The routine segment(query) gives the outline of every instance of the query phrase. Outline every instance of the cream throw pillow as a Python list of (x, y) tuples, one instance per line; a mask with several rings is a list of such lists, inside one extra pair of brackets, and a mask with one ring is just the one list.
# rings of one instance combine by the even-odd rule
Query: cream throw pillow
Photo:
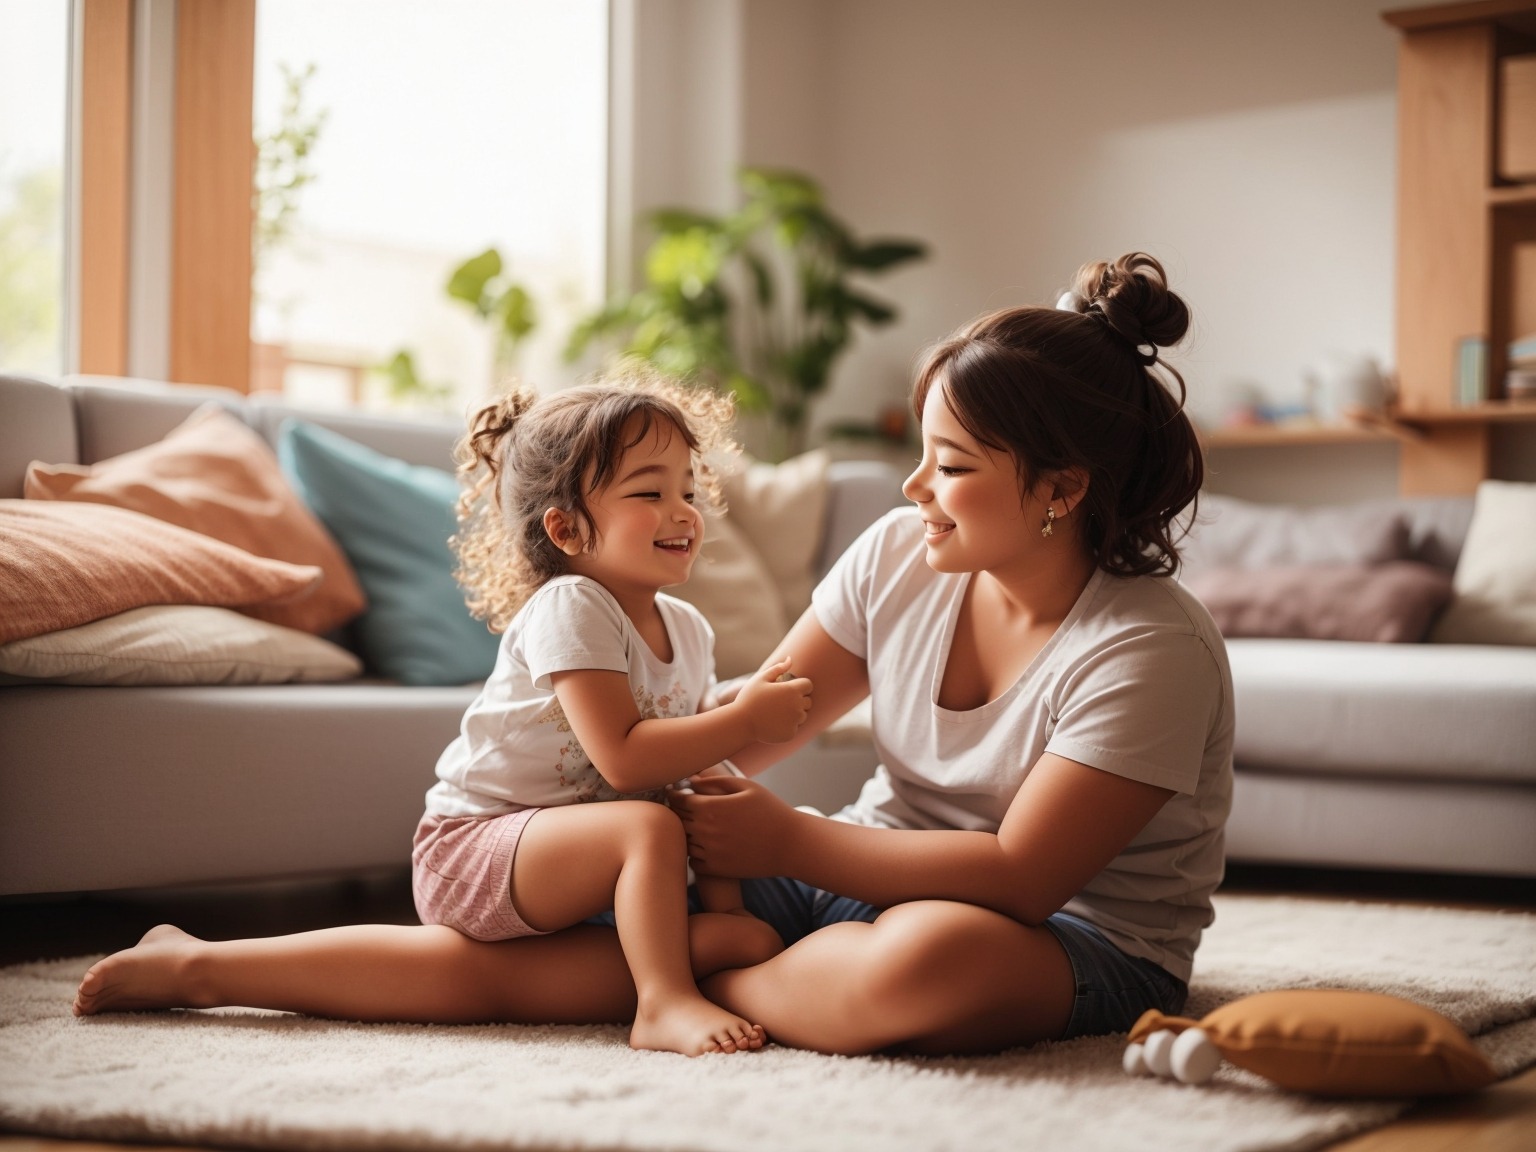
[(1536, 484), (1487, 480), (1479, 484), (1470, 528), (1454, 574), (1454, 597), (1431, 634), (1431, 641), (1444, 643), (1536, 645)]
[(819, 448), (776, 465), (756, 462), (744, 457), (726, 468), (723, 487), (729, 515), (765, 563), (778, 590), (788, 620), (793, 623), (809, 605), (816, 577), (812, 568), (824, 531), (827, 506), (829, 456)]
[(345, 649), (310, 634), (257, 620), (226, 609), (202, 606), (155, 606), (135, 609), (79, 626), (0, 645), (0, 678), (74, 685), (156, 685), (262, 684), (345, 680), (361, 674), (361, 662)]
[(706, 521), (704, 542), (688, 582), (665, 590), (701, 610), (715, 632), (716, 675), (723, 680), (756, 671), (786, 633), (789, 622), (778, 590), (765, 562), (729, 517), (710, 515)]

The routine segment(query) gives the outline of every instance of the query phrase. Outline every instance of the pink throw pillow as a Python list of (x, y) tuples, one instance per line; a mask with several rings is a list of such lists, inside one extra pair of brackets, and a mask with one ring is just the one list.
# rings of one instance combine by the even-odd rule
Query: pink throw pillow
[(102, 505), (3, 499), (0, 508), (0, 644), (69, 628), (146, 605), (177, 604), (221, 606), (249, 611), (303, 598), (322, 580), (319, 568), (260, 558), (213, 539), (128, 510)]
[(324, 634), (358, 615), (366, 605), (366, 597), (343, 551), (286, 480), (272, 450), (256, 431), (214, 404), (198, 410), (161, 441), (89, 466), (32, 464), (24, 480), (27, 499), (84, 502), (125, 508), (212, 538), (259, 557), (319, 568), (325, 577), (313, 595), (286, 603), (271, 603), (247, 608), (247, 613), (269, 622), (314, 634)]
[(1410, 561), (1394, 561), (1376, 565), (1340, 565), (1294, 566), (1251, 569), (1221, 568), (1191, 575), (1183, 582), (1206, 606), (1225, 637), (1257, 637), (1392, 642), (1420, 642), (1452, 595), (1452, 574), (1426, 564)]

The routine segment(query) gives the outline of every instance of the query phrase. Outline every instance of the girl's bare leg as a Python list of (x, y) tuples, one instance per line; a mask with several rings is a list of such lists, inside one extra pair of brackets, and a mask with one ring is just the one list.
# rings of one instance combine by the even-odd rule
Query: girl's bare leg
[(519, 840), (511, 878), (511, 903), (532, 928), (555, 931), (613, 907), (620, 940), (637, 992), (631, 1047), (694, 1054), (714, 1051), (735, 1052), (763, 1046), (763, 1029), (704, 998), (695, 983), (690, 963), (686, 881), (686, 841), (679, 818), (665, 806), (637, 801), (542, 809), (529, 820)]
[[(783, 943), (776, 930), (747, 909), (742, 901), (742, 888), (739, 880), (700, 873), (696, 877), (696, 886), (705, 911), (692, 917), (690, 923), (695, 976), (701, 977), (726, 968), (750, 967), (765, 961), (783, 950)], [(709, 956), (725, 961), (706, 967), (701, 964), (699, 951), (701, 936), (710, 940)]]
[(505, 1022), (550, 1023), (623, 1022), (633, 1017), (635, 998), (627, 966), (613, 930), (580, 926), (553, 935), (493, 943), (478, 942), (443, 926), (364, 925), (339, 927), (270, 938), (208, 942), (164, 924), (145, 935), (138, 946), (112, 955), (89, 969), (73, 1003), (76, 1014), (177, 1007), (252, 1006), (348, 1020), (435, 1023)]
[[(477, 942), (443, 926), (362, 925), (340, 927), (264, 939), (204, 941), (166, 924), (149, 931), (138, 945), (100, 961), (84, 977), (73, 1004), (75, 1014), (172, 1008), (202, 1008), (234, 1005), (277, 1009), (336, 1019), (426, 1023), (629, 1023), (634, 1017), (637, 998), (616, 932), (608, 928), (578, 926), (555, 934), (494, 943)], [(737, 918), (702, 913), (689, 919), (690, 949), (696, 977), (759, 962), (763, 943), (743, 936)], [(773, 935), (774, 952), (782, 947)]]
[(755, 968), (722, 972), (702, 982), (710, 998), (759, 1022), (781, 1043), (836, 1054), (865, 1054), (893, 1048), (926, 1053), (989, 1052), (1060, 1036), (1070, 1019), (1076, 986), (1067, 955), (1047, 928), (1028, 928), (999, 914), (973, 906), (943, 901), (922, 901), (891, 908), (873, 924), (852, 922), (827, 926)]

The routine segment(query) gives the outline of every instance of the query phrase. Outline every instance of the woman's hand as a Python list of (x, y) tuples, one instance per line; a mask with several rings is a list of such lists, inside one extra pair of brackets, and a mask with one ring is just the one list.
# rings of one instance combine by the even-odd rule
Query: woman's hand
[(761, 785), (739, 777), (711, 776), (690, 779), (691, 792), (673, 792), (669, 801), (682, 820), (687, 836), (688, 854), (702, 873), (736, 878), (757, 878), (786, 874), (792, 856), (797, 822), (818, 818), (797, 812)]

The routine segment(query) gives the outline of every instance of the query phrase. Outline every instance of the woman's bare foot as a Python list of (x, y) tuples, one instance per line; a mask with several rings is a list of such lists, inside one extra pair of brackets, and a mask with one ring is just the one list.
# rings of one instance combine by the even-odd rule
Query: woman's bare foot
[(150, 929), (136, 946), (116, 953), (94, 964), (83, 977), (73, 1003), (73, 1013), (78, 1016), (107, 1012), (203, 1006), (191, 985), (189, 965), (203, 941), (171, 925), (166, 924)]
[(650, 1005), (642, 998), (630, 1035), (630, 1047), (642, 1050), (670, 1051), (692, 1056), (710, 1053), (732, 1053), (762, 1048), (766, 1038), (763, 1029), (746, 1021), (700, 997), (690, 997)]
[(696, 980), (723, 970), (750, 967), (768, 960), (783, 950), (784, 945), (773, 927), (743, 908), (725, 912), (705, 912), (692, 915), (688, 920), (691, 967)]

